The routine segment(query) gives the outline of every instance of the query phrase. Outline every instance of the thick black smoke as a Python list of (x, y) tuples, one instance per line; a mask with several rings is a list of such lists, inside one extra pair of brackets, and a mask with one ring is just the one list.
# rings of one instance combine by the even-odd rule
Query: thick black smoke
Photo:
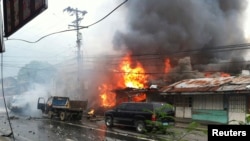
[[(216, 63), (225, 60), (231, 61), (236, 60), (243, 62), (244, 50), (231, 51), (227, 46), (246, 42), (244, 38), (243, 25), (243, 12), (247, 6), (247, 0), (133, 0), (127, 2), (127, 25), (128, 29), (125, 32), (117, 31), (114, 38), (114, 46), (116, 50), (122, 50), (126, 52), (131, 52), (134, 59), (141, 62), (147, 70), (147, 72), (156, 72), (163, 71), (162, 65), (164, 64), (165, 58), (171, 58), (172, 66), (177, 66), (179, 59), (187, 56), (191, 58), (191, 62), (192, 68), (198, 69), (201, 71), (207, 71), (207, 64)], [(222, 66), (226, 66), (228, 72), (235, 72), (235, 67), (229, 67), (235, 63), (222, 64)], [(220, 47), (228, 50), (226, 51), (219, 51)], [(223, 70), (214, 70), (217, 71), (224, 71), (221, 66), (216, 68)], [(243, 67), (241, 65), (238, 69)]]

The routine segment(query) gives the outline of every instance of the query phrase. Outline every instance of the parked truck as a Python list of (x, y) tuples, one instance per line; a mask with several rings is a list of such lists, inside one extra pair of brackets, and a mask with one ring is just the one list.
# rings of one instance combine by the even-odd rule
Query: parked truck
[(82, 118), (83, 113), (87, 108), (88, 101), (72, 100), (71, 101), (69, 97), (54, 96), (47, 98), (47, 102), (43, 97), (39, 97), (38, 99), (37, 108), (41, 110), (43, 114), (45, 114), (51, 119), (54, 117), (59, 117), (61, 121), (70, 120), (81, 120)]

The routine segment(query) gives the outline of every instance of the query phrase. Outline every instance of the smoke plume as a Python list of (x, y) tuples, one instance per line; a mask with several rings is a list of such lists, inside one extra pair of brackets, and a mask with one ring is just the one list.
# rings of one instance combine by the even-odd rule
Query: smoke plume
[[(230, 62), (236, 60), (244, 63), (244, 51), (240, 49), (232, 51), (232, 48), (228, 49), (228, 45), (234, 45), (246, 42), (244, 38), (244, 34), (242, 26), (244, 18), (243, 13), (248, 4), (246, 0), (181, 0), (145, 0), (141, 1), (137, 0), (127, 2), (127, 31), (117, 31), (113, 41), (115, 50), (129, 52), (131, 52), (134, 60), (140, 61), (148, 72), (157, 72), (164, 69), (157, 67), (162, 65), (165, 58), (170, 58), (173, 66), (177, 66), (180, 59), (187, 56), (191, 58), (191, 64), (194, 69), (199, 69), (199, 71), (210, 71), (211, 67), (207, 67), (209, 64), (220, 63), (226, 60)], [(239, 71), (233, 69), (236, 68), (231, 66), (236, 63), (230, 63), (221, 65), (215, 71), (226, 71), (229, 73), (234, 73)], [(233, 49), (237, 48), (239, 46), (234, 46)], [(243, 66), (239, 66), (239, 68), (243, 68)], [(228, 69), (224, 69), (225, 66)]]

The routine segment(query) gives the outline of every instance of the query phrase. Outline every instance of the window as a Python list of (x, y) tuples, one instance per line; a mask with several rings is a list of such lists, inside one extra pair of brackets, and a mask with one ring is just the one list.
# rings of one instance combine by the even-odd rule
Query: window
[(192, 101), (193, 103), (192, 98), (191, 96), (177, 96), (175, 99), (175, 106), (180, 107), (192, 107)]
[(230, 96), (229, 99), (229, 112), (245, 112), (246, 109), (245, 108), (246, 103), (245, 102), (245, 96)]
[(216, 110), (222, 110), (224, 109), (224, 105), (222, 104), (224, 104), (223, 95), (211, 95), (207, 94), (209, 95), (202, 95), (194, 96), (193, 99), (194, 99), (193, 104), (193, 109), (199, 109)]
[(117, 108), (119, 110), (125, 110), (126, 109), (126, 105), (128, 104), (125, 103), (120, 104)]

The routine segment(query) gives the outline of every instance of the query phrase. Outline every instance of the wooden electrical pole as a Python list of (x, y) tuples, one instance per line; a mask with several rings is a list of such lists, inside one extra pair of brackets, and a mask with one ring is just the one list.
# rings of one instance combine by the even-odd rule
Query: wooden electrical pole
[[(74, 18), (76, 18), (73, 22), (72, 21), (73, 25), (68, 25), (75, 28), (76, 29), (76, 33), (77, 41), (76, 39), (77, 47), (77, 58), (78, 68), (78, 72), (77, 76), (78, 84), (80, 84), (79, 82), (80, 80), (80, 74), (81, 70), (80, 70), (82, 67), (82, 61), (81, 48), (80, 50), (81, 46), (82, 35), (79, 30), (80, 24), (80, 23), (83, 19), (84, 15), (88, 12), (84, 10), (82, 11), (81, 11), (76, 8), (75, 9), (70, 7), (68, 7), (63, 10), (63, 11), (67, 11), (71, 16), (75, 15), (76, 17)], [(80, 91), (80, 86), (78, 85), (78, 92), (80, 92), (79, 89)]]

